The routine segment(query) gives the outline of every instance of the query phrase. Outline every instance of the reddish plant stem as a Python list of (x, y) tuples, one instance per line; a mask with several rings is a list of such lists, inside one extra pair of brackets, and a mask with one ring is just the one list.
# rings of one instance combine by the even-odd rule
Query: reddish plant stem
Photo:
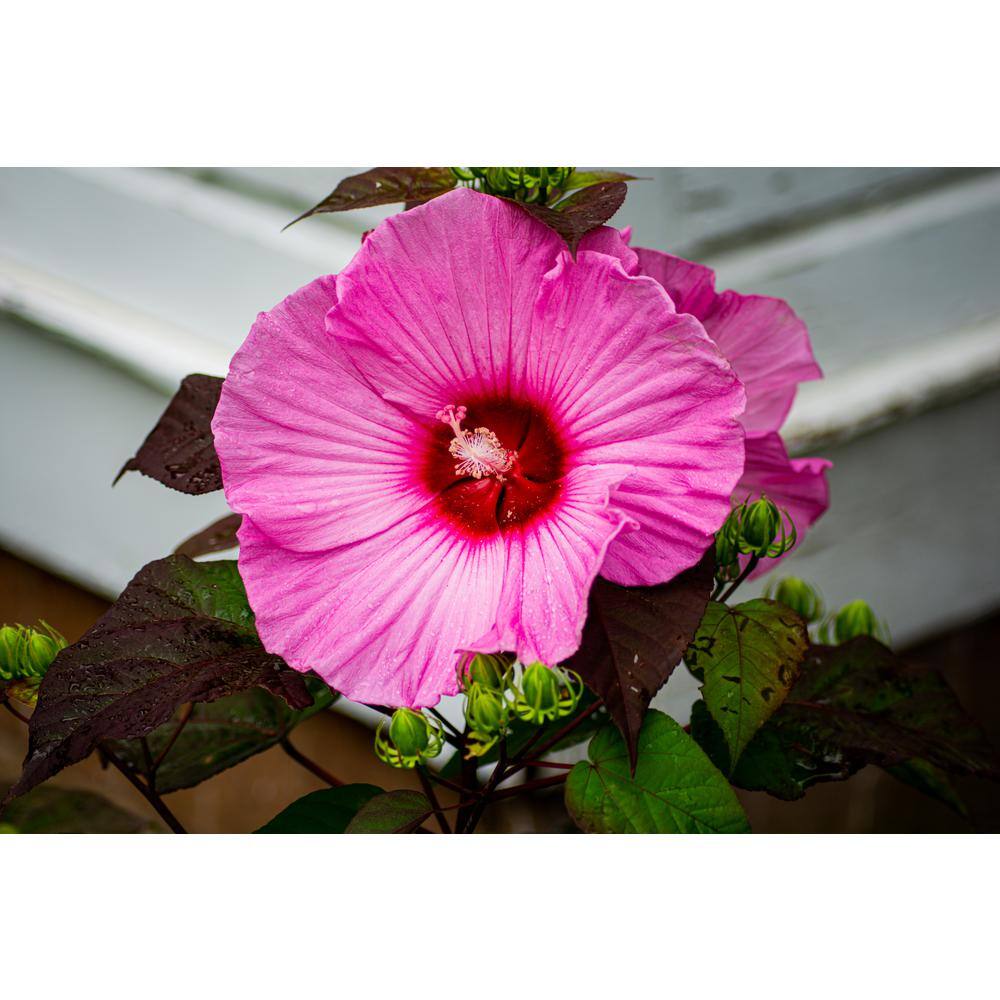
[(567, 773), (539, 779), (496, 791), (492, 797), (492, 801), (497, 801), (521, 794), (551, 787), (565, 783), (567, 779)]
[(423, 767), (418, 766), (416, 770), (423, 789), (433, 809), (434, 814), (441, 829), (442, 833), (450, 834), (452, 831), (445, 817), (439, 801), (432, 785)]
[(540, 760), (527, 760), (522, 763), (525, 768), (529, 767), (544, 768), (560, 770), (570, 770), (576, 765), (568, 763)]
[(280, 740), (281, 747), (292, 759), (314, 775), (332, 787), (342, 787), (344, 783), (315, 762), (300, 752), (290, 741), (287, 736)]
[(191, 716), (194, 705), (193, 703), (187, 703), (183, 709), (176, 727), (169, 740), (153, 762), (152, 767), (154, 773), (160, 767), (170, 750), (172, 749)]
[[(603, 699), (597, 698), (585, 711), (578, 715), (535, 750), (533, 758), (543, 758), (545, 753), (557, 744), (604, 704)], [(530, 742), (514, 760), (504, 779), (509, 777), (521, 770), (527, 765), (525, 760), (528, 750), (532, 748)]]
[(743, 570), (730, 586), (718, 599), (722, 603), (728, 600), (740, 585), (750, 574), (756, 567), (760, 560), (758, 556), (752, 555)]
[(100, 744), (100, 750), (103, 755), (147, 800), (174, 833), (185, 834), (187, 831), (166, 805), (157, 793), (139, 779), (128, 765), (123, 762), (110, 750), (106, 744)]
[[(475, 758), (465, 758), (466, 740), (467, 736), (463, 734), (459, 751), (463, 755), (459, 782), (461, 787), (460, 795), (480, 796), (482, 793), (478, 787), (476, 774), (478, 765)], [(460, 808), (457, 814), (455, 822), (455, 829), (464, 832), (474, 805), (467, 805)]]
[(460, 785), (428, 769), (427, 775), (430, 780), (458, 794), (463, 795), (468, 793), (469, 789), (464, 788)]
[(29, 717), (24, 715), (16, 709), (11, 704), (5, 697), (2, 702), (3, 705), (13, 716), (26, 725), (29, 723)]
[(483, 789), (481, 797), (471, 811), (465, 825), (461, 830), (465, 833), (472, 833), (482, 816), (497, 786), (503, 778), (507, 764), (506, 739), (501, 739), (499, 746), (499, 757), (495, 768)]

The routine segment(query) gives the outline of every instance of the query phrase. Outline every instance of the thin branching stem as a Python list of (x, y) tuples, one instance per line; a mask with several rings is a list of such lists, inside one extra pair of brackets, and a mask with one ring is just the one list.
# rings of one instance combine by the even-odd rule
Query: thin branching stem
[(191, 716), (194, 707), (193, 703), (187, 703), (182, 710), (178, 723), (171, 736), (163, 748), (152, 763), (152, 769), (154, 773), (160, 766), (176, 742)]
[(303, 754), (291, 742), (286, 735), (280, 741), (281, 748), (295, 761), (318, 778), (332, 787), (342, 787), (345, 783), (327, 771), (321, 766)]
[(740, 585), (753, 571), (760, 561), (759, 557), (755, 555), (751, 555), (745, 567), (729, 588), (718, 600), (724, 604), (732, 595)]
[(29, 723), (29, 717), (24, 715), (16, 709), (11, 704), (5, 697), (2, 701), (3, 706), (17, 719), (26, 725)]
[(439, 801), (433, 787), (424, 768), (419, 765), (416, 770), (423, 789), (432, 807), (434, 814), (443, 833), (450, 834), (452, 831), (445, 817)]
[(105, 744), (101, 744), (100, 748), (103, 755), (145, 798), (174, 833), (184, 834), (188, 832), (151, 786), (149, 786), (139, 779), (130, 766), (118, 758), (116, 754)]

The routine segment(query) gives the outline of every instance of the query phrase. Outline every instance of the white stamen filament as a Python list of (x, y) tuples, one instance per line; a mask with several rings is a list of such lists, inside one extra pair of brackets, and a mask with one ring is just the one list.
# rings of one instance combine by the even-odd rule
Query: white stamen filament
[(450, 453), (459, 460), (455, 467), (455, 474), (479, 479), (489, 476), (494, 476), (502, 483), (516, 458), (516, 453), (507, 451), (493, 432), (484, 427), (478, 427), (471, 433), (461, 428), (461, 421), (465, 419), (467, 412), (466, 407), (449, 404), (436, 414), (437, 418), (452, 428), (454, 437), (449, 446)]

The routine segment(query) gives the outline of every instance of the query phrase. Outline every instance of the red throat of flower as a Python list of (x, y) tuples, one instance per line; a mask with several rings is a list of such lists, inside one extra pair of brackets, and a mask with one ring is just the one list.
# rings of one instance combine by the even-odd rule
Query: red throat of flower
[(439, 511), (469, 536), (488, 536), (524, 525), (546, 513), (558, 501), (559, 481), (565, 472), (565, 450), (549, 418), (538, 408), (523, 402), (504, 399), (471, 399), (467, 405), (448, 404), (435, 414), (441, 424), (429, 434), (421, 472), (424, 485), (435, 493)]

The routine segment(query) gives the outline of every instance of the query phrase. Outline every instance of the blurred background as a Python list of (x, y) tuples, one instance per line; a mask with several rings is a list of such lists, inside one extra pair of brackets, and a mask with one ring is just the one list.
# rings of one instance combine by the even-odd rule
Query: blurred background
[[(698, 259), (716, 268), (720, 287), (785, 297), (808, 323), (825, 381), (803, 385), (784, 432), (792, 453), (832, 458), (830, 511), (783, 569), (816, 584), (831, 607), (861, 596), (888, 622), (895, 646), (945, 671), (964, 705), (1000, 745), (1000, 519), (1000, 171), (939, 169), (628, 169), (649, 179), (635, 184), (614, 223), (633, 226), (633, 242)], [(281, 233), (284, 224), (329, 192), (351, 169), (231, 169), (2, 169), (0, 180), (0, 622), (47, 620), (73, 641), (88, 628), (140, 567), (226, 512), (223, 495), (184, 497), (134, 473), (111, 489), (111, 480), (154, 423), (185, 373), (223, 374), (257, 314), (321, 273), (336, 272), (357, 250), (361, 233), (396, 208), (315, 217)], [(974, 780), (956, 783), (970, 806), (968, 821), (872, 767), (846, 782), (816, 786), (796, 804), (744, 794), (752, 825), (757, 832), (1000, 831), (998, 789)], [(190, 830), (250, 831), (320, 782), (273, 749), (195, 789), (171, 795), (170, 805)], [(407, 786), (408, 777), (375, 761), (367, 720), (332, 712), (311, 719), (295, 732), (301, 749), (339, 774), (391, 788)], [(97, 791), (141, 818), (156, 816), (122, 777), (91, 759), (60, 774), (54, 785)], [(22, 726), (0, 716), (0, 786), (16, 777), (27, 746)], [(679, 669), (656, 702), (684, 722), (697, 685)], [(545, 800), (497, 811), (493, 828), (522, 830), (547, 821)]]

